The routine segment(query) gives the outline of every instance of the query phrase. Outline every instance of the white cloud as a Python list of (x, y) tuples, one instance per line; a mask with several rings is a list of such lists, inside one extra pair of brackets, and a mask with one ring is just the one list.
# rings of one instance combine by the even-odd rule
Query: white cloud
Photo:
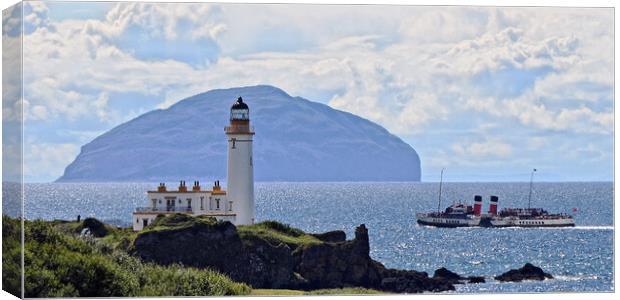
[[(605, 69), (602, 75), (578, 76), (596, 65), (596, 57), (584, 57), (595, 52), (586, 51), (594, 38), (606, 38), (604, 32), (595, 37), (564, 30), (567, 21), (563, 10), (546, 10), (543, 19), (538, 12), (530, 17), (530, 10), (485, 8), (412, 9), (412, 17), (395, 18), (375, 9), (359, 9), (360, 13), (379, 19), (389, 19), (385, 28), (400, 28), (399, 37), (389, 36), (379, 28), (378, 34), (336, 36), (314, 47), (292, 52), (266, 52), (236, 57), (223, 56), (209, 66), (193, 66), (173, 60), (141, 60), (121, 50), (110, 39), (125, 33), (130, 26), (139, 26), (152, 35), (176, 39), (181, 31), (179, 25), (183, 20), (203, 25), (193, 27), (189, 36), (219, 38), (224, 45), (242, 29), (253, 24), (262, 28), (301, 26), (301, 20), (313, 19), (312, 11), (297, 22), (289, 22), (293, 15), (280, 19), (271, 16), (264, 27), (239, 18), (237, 8), (197, 4), (173, 4), (122, 3), (116, 6), (108, 13), (104, 21), (67, 21), (54, 24), (55, 32), (41, 28), (31, 35), (26, 63), (34, 73), (32, 78), (53, 78), (57, 83), (54, 88), (71, 93), (66, 87), (74, 85), (107, 92), (136, 92), (152, 95), (167, 95), (159, 107), (167, 107), (184, 96), (210, 88), (257, 84), (274, 84), (294, 94), (304, 95), (311, 90), (334, 91), (329, 103), (334, 107), (352, 112), (377, 122), (398, 133), (418, 133), (434, 121), (446, 120), (447, 116), (468, 107), (504, 116), (506, 110), (525, 125), (551, 129), (575, 129), (565, 124), (579, 113), (592, 118), (599, 127), (609, 126), (604, 112), (588, 112), (588, 108), (549, 112), (545, 105), (534, 105), (524, 97), (509, 99), (488, 98), (481, 101), (477, 90), (471, 83), (472, 77), (483, 72), (493, 72), (510, 68), (526, 70), (547, 67), (557, 71), (536, 81), (529, 98), (558, 98), (555, 86), (568, 85), (575, 87), (581, 82), (610, 83), (609, 69)], [(592, 97), (582, 89), (582, 93), (574, 92), (575, 97), (591, 99), (604, 96), (609, 91), (604, 89)], [(534, 120), (540, 114), (555, 114), (555, 125)], [(556, 24), (544, 31), (530, 25), (543, 21)], [(297, 11), (279, 8), (260, 8), (272, 13)], [(331, 12), (322, 17), (329, 22), (335, 13)], [(582, 10), (568, 10), (569, 14), (580, 15)], [(595, 23), (587, 22), (598, 30), (605, 27)], [(41, 105), (33, 97), (28, 97), (32, 104)], [(251, 40), (260, 38), (241, 32)], [(98, 106), (98, 117), (106, 115)], [(47, 108), (52, 115), (59, 110)], [(386, 39), (395, 41), (383, 46)], [(74, 110), (80, 110), (80, 105), (73, 105)]]
[[(197, 3), (128, 3), (116, 4), (107, 14), (104, 21), (90, 20), (85, 23), (84, 29), (89, 35), (99, 34), (107, 38), (114, 38), (123, 34), (132, 26), (137, 26), (152, 36), (162, 36), (169, 40), (176, 40), (185, 35), (196, 39), (206, 37), (214, 39), (225, 30), (226, 26), (214, 20), (218, 10), (216, 5)], [(192, 27), (188, 30), (182, 26), (182, 22), (190, 22)]]
[(49, 180), (49, 178), (57, 178), (61, 176), (64, 169), (75, 157), (79, 152), (79, 145), (64, 143), (59, 144), (45, 143), (25, 143), (24, 154), (24, 177), (26, 181), (42, 181)]
[(474, 159), (494, 157), (498, 157), (503, 158), (507, 157), (511, 155), (513, 151), (511, 145), (500, 140), (490, 140), (488, 139), (482, 142), (474, 142), (462, 144), (453, 144), (452, 149), (453, 153), (465, 159)]
[[(513, 131), (560, 131), (572, 134), (603, 134), (609, 136), (613, 131), (613, 12), (608, 9), (444, 7), (239, 5), (120, 3), (110, 10), (104, 20), (69, 20), (49, 23), (44, 8), (33, 9), (33, 24), (39, 24), (35, 31), (26, 35), (24, 53), (26, 118), (48, 120), (56, 118), (95, 119), (112, 124), (156, 106), (164, 108), (183, 98), (210, 89), (259, 84), (273, 84), (290, 93), (329, 103), (333, 107), (354, 113), (371, 120), (402, 136), (425, 137), (426, 131), (451, 126), (475, 113), (480, 122), (471, 122), (473, 128), (483, 123), (516, 125)], [(202, 64), (187, 64), (180, 58), (142, 58), (123, 43), (137, 27), (144, 39), (164, 39), (172, 45), (181, 40), (211, 40), (219, 56)], [(494, 129), (480, 142), (464, 136), (467, 144), (446, 145), (446, 155), (507, 157), (516, 153), (506, 141), (496, 136), (498, 130)], [(147, 95), (159, 104), (123, 111), (113, 111), (114, 95), (118, 93)], [(535, 147), (539, 142), (529, 140), (528, 147)]]
[(529, 138), (527, 143), (529, 151), (530, 150), (537, 150), (548, 145), (548, 139), (543, 137), (532, 137), (530, 138)]
[(610, 108), (604, 111), (596, 111), (583, 105), (576, 107), (561, 107), (553, 109), (547, 107), (542, 99), (537, 97), (531, 90), (516, 98), (501, 100), (491, 97), (483, 99), (479, 98), (470, 98), (465, 103), (465, 107), (471, 108), (477, 111), (486, 112), (496, 117), (504, 118), (507, 117), (514, 118), (526, 126), (544, 130), (571, 131), (579, 133), (586, 133), (609, 134), (613, 131), (613, 112)]

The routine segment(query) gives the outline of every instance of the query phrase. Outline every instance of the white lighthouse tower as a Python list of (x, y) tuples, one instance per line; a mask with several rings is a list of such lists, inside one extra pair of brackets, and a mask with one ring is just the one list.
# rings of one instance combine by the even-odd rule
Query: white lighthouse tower
[(225, 127), (225, 131), (228, 138), (227, 185), (227, 196), (228, 200), (236, 205), (235, 209), (236, 213), (236, 225), (244, 225), (253, 224), (255, 219), (254, 194), (253, 162), (252, 153), (252, 139), (254, 134), (254, 130), (250, 125), (248, 105), (239, 97), (237, 101), (232, 105), (230, 115), (230, 125)]

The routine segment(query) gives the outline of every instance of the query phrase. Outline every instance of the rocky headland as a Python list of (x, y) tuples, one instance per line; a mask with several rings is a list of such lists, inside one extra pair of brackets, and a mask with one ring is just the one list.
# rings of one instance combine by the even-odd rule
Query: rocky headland
[[(424, 271), (390, 269), (370, 257), (370, 248), (368, 230), (364, 224), (356, 227), (354, 239), (347, 240), (344, 231), (334, 231), (318, 234), (310, 234), (277, 222), (269, 221), (249, 226), (235, 226), (229, 222), (220, 222), (208, 217), (194, 217), (178, 214), (159, 218), (145, 230), (139, 233), (128, 247), (128, 252), (144, 261), (165, 265), (178, 264), (199, 268), (210, 268), (223, 273), (235, 281), (242, 282), (259, 289), (285, 289), (306, 290), (360, 287), (388, 292), (403, 293), (438, 292), (454, 290), (454, 284), (485, 283), (485, 277), (481, 276), (463, 277), (444, 268), (437, 269), (432, 277)], [(501, 281), (508, 281), (517, 277), (512, 270), (497, 277)], [(537, 279), (538, 277), (529, 274), (531, 265), (527, 264), (523, 279)]]
[[(368, 230), (363, 224), (357, 227), (353, 238), (349, 240), (343, 231), (331, 231), (323, 233), (310, 233), (273, 221), (267, 221), (248, 226), (236, 226), (207, 217), (194, 217), (178, 214), (159, 217), (143, 231), (135, 232), (130, 228), (115, 227), (92, 218), (75, 221), (20, 220), (3, 215), (3, 267), (7, 274), (3, 279), (3, 288), (15, 295), (21, 295), (20, 267), (23, 253), (26, 273), (24, 295), (29, 298), (42, 297), (98, 297), (256, 295), (306, 295), (440, 292), (454, 290), (456, 285), (481, 283), (487, 280), (508, 281), (545, 280), (553, 277), (536, 266), (528, 264), (495, 277), (475, 276), (464, 277), (445, 268), (436, 269), (432, 277), (424, 271), (389, 269), (371, 258)], [(22, 231), (26, 242), (21, 244)]]

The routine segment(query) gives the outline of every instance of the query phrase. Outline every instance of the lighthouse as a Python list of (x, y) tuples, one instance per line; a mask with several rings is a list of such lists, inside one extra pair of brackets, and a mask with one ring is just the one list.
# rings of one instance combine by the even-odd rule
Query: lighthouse
[(188, 189), (185, 181), (180, 179), (178, 189), (170, 189), (164, 182), (160, 183), (156, 190), (147, 191), (147, 206), (137, 207), (133, 213), (133, 230), (138, 231), (152, 224), (158, 216), (179, 213), (191, 215), (203, 215), (215, 218), (220, 221), (228, 221), (236, 225), (245, 225), (254, 224), (255, 219), (252, 144), (254, 131), (250, 124), (248, 107), (240, 96), (230, 109), (230, 123), (224, 129), (228, 141), (227, 182), (227, 191), (221, 188), (219, 180), (214, 181), (212, 188), (201, 185), (199, 181), (194, 181), (192, 188)]
[(236, 225), (243, 225), (253, 224), (255, 219), (254, 196), (253, 161), (252, 152), (252, 146), (254, 131), (250, 124), (248, 104), (247, 105), (240, 96), (232, 106), (230, 112), (230, 125), (225, 127), (225, 132), (228, 140), (227, 181), (227, 199), (236, 205)]

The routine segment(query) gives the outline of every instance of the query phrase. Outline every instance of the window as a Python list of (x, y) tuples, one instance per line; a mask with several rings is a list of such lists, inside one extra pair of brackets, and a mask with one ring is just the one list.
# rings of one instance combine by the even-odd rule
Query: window
[(232, 207), (233, 203), (232, 201), (229, 201), (229, 209), (227, 210), (232, 211)]
[(157, 205), (157, 199), (152, 199), (152, 208), (155, 209)]
[(220, 210), (220, 199), (215, 199), (216, 203), (216, 210)]
[(191, 209), (192, 205), (191, 207), (191, 200), (193, 199), (189, 198), (188, 197), (187, 202), (188, 209)]
[(204, 197), (200, 197), (200, 210), (204, 210)]

